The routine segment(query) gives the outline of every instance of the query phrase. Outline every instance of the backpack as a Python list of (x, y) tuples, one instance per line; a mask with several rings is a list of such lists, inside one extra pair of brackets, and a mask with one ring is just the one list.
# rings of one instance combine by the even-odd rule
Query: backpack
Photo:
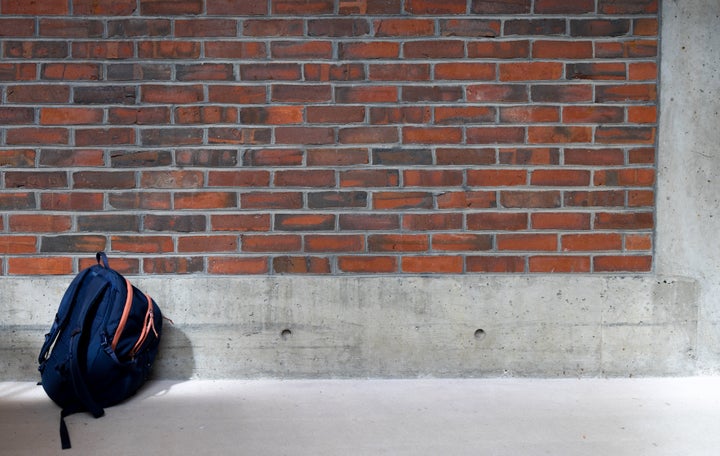
[(61, 407), (60, 432), (62, 449), (70, 448), (70, 441), (64, 418), (70, 414), (86, 411), (98, 418), (104, 414), (103, 408), (117, 404), (131, 396), (140, 388), (148, 377), (158, 349), (162, 327), (163, 317), (157, 304), (147, 295), (141, 292), (119, 273), (110, 269), (106, 254), (100, 251), (96, 256), (98, 264), (81, 271), (73, 280), (64, 294), (50, 331), (46, 336), (38, 359), (42, 386), (50, 398)]

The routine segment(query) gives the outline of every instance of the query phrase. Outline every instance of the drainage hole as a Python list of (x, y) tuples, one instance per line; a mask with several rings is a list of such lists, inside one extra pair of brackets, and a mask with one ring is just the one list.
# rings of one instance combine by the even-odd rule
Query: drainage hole
[(292, 331), (289, 329), (285, 329), (283, 330), (282, 330), (280, 335), (283, 340), (285, 340), (289, 339), (292, 335)]
[(474, 332), (474, 336), (476, 340), (481, 340), (485, 338), (486, 334), (486, 332), (482, 329), (478, 329)]

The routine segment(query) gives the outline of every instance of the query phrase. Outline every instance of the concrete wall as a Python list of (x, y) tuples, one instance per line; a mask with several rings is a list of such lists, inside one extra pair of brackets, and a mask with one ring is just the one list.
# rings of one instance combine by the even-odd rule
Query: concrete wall
[[(162, 356), (157, 367), (159, 376), (172, 378), (366, 376), (571, 376), (686, 375), (720, 372), (720, 307), (716, 301), (720, 293), (718, 221), (720, 118), (720, 8), (716, 0), (666, 1), (662, 4), (662, 38), (661, 103), (655, 273), (630, 277), (569, 275), (404, 277), (335, 277), (143, 278), (137, 284), (152, 293), (176, 324), (166, 331)], [(68, 280), (61, 277), (20, 278), (2, 277), (0, 287), (3, 298), (0, 325), (1, 378), (34, 379), (35, 355)]]

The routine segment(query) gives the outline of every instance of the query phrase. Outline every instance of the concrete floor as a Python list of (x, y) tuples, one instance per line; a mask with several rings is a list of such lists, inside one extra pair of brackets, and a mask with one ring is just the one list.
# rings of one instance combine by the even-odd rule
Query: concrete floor
[(274, 380), (150, 382), (137, 396), (123, 404), (107, 409), (105, 417), (96, 420), (82, 413), (66, 419), (74, 448), (61, 452), (58, 434), (59, 409), (47, 398), (41, 388), (32, 383), (0, 383), (0, 455), (136, 455), (140, 454), (187, 455), (319, 456), (324, 455), (510, 455), (514, 456), (557, 455), (674, 455), (691, 456), (720, 454), (720, 378), (701, 378), (544, 380), (514, 379), (444, 380)]

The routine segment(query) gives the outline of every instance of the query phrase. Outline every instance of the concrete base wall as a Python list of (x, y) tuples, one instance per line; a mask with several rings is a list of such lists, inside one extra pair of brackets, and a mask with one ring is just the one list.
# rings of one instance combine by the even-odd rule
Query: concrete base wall
[[(136, 285), (150, 291), (174, 325), (167, 325), (157, 372), (163, 378), (342, 377), (403, 377), (534, 376), (549, 377), (582, 376), (687, 375), (695, 372), (697, 347), (697, 286), (686, 279), (647, 277), (623, 278), (597, 277), (483, 277), (459, 276), (438, 278), (223, 278), (142, 279)], [(67, 283), (60, 278), (1, 280), (2, 293), (12, 305), (5, 313), (10, 319), (0, 332), (4, 379), (34, 379), (36, 354)]]
[[(572, 276), (475, 276), (426, 278), (324, 278), (314, 277), (212, 278), (180, 277), (145, 278), (137, 283), (153, 295), (176, 324), (167, 329), (157, 370), (160, 377), (171, 378), (476, 376), (570, 376), (685, 375), (720, 372), (720, 214), (720, 32), (720, 6), (716, 0), (662, 1), (662, 50), (655, 275), (634, 277)], [(5, 278), (0, 279), (0, 379), (35, 379), (37, 351), (69, 278)]]

